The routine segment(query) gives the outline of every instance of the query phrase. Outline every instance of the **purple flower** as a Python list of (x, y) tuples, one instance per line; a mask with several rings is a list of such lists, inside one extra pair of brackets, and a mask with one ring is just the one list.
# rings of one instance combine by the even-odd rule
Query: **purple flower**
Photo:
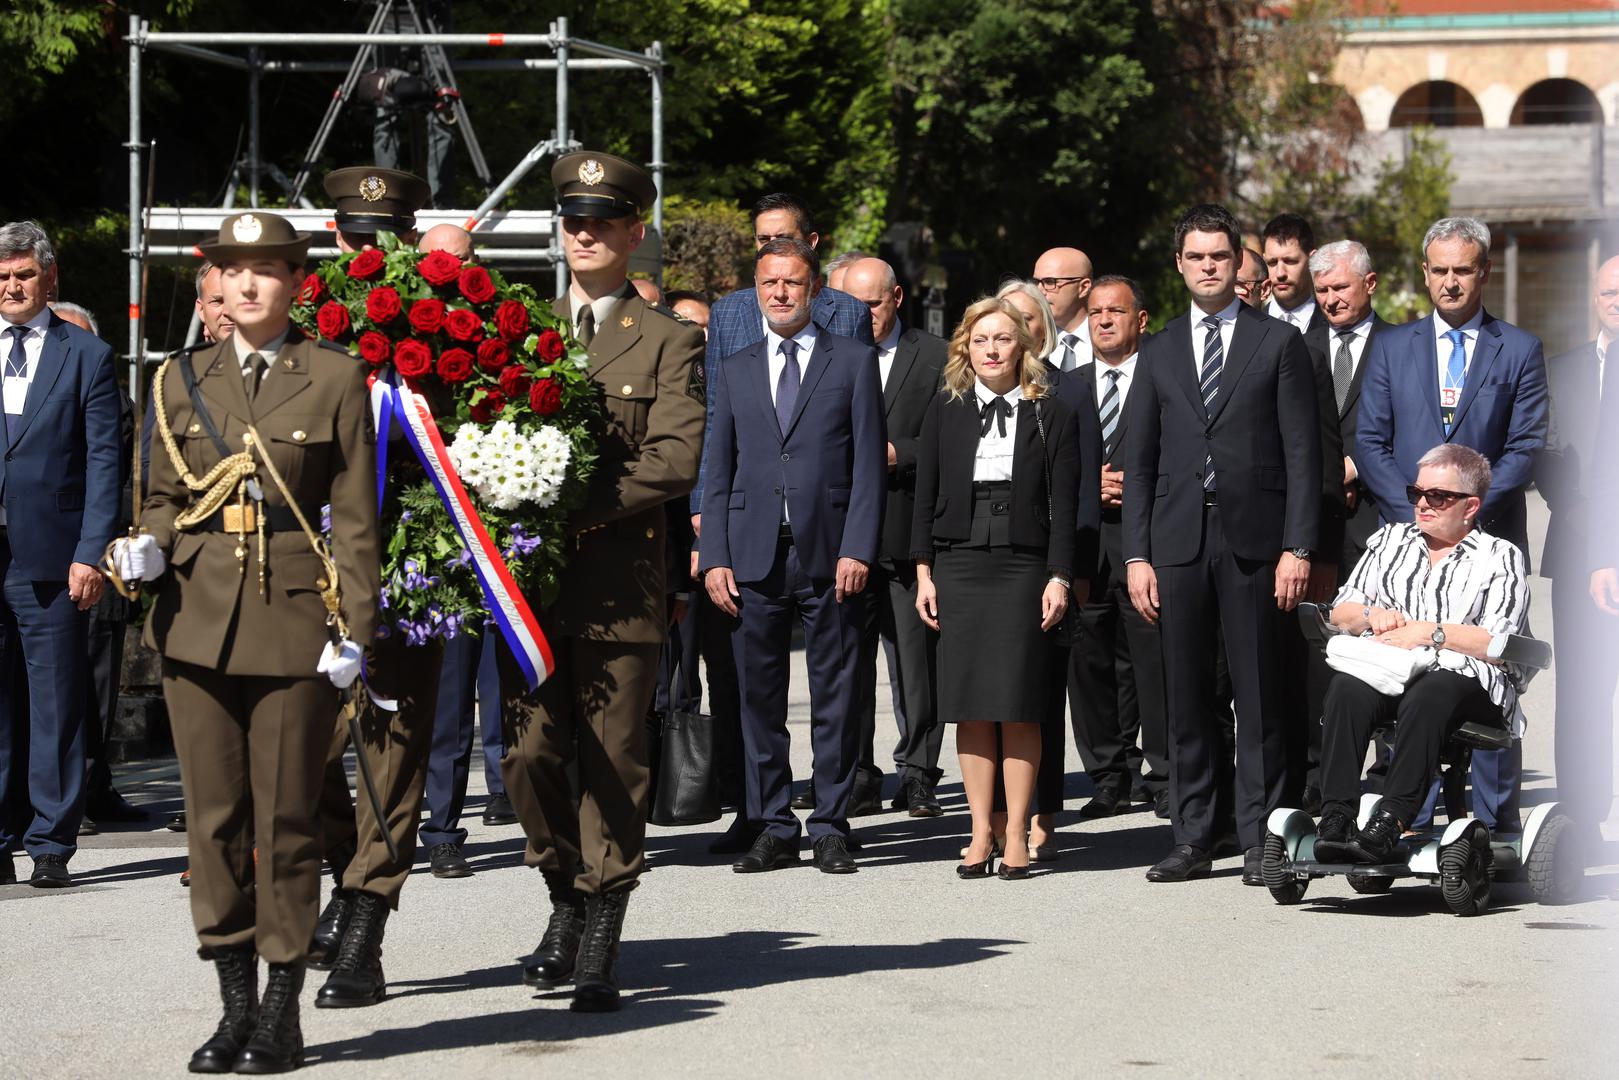
[(514, 553), (519, 556), (527, 556), (543, 544), (542, 539), (536, 536), (529, 536), (520, 525), (514, 524), (511, 528), (509, 534), (511, 545), (506, 551), (505, 556), (508, 561), (514, 557)]
[(413, 520), (413, 512), (407, 509), (402, 511), (400, 517), (401, 522), (408, 522)]
[(330, 535), (332, 526), (331, 517), (331, 506), (329, 503), (323, 505), (320, 512), (321, 526), (321, 530), (323, 534)]
[(449, 569), (455, 569), (472, 565), (473, 559), (469, 549), (462, 547), (458, 554), (450, 559), (447, 565)]

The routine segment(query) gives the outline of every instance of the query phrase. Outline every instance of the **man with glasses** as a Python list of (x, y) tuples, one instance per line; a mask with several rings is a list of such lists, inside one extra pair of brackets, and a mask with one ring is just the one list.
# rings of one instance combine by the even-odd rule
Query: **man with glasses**
[(1091, 362), (1093, 357), (1086, 303), (1092, 287), (1092, 262), (1085, 253), (1073, 247), (1057, 247), (1044, 252), (1036, 261), (1032, 278), (1049, 303), (1059, 332), (1048, 359), (1063, 371), (1069, 371)]
[[(1375, 499), (1384, 523), (1412, 522), (1414, 513), (1405, 489), (1416, 480), (1420, 458), (1441, 443), (1471, 447), (1488, 458), (1494, 477), (1476, 518), (1486, 531), (1513, 544), (1528, 558), (1525, 492), (1548, 430), (1548, 392), (1541, 340), (1486, 313), (1482, 295), (1490, 273), (1490, 229), (1472, 218), (1445, 218), (1434, 223), (1423, 238), (1424, 272), (1434, 314), (1377, 335), (1367, 347), (1354, 460), (1362, 483)], [(1516, 744), (1505, 750), (1473, 753), (1473, 813), (1493, 830), (1515, 831), (1519, 824), (1518, 787), (1522, 748)]]
[(1267, 267), (1261, 254), (1252, 248), (1244, 247), (1242, 251), (1242, 259), (1237, 280), (1237, 295), (1248, 306), (1263, 310), (1270, 295), (1270, 286)]

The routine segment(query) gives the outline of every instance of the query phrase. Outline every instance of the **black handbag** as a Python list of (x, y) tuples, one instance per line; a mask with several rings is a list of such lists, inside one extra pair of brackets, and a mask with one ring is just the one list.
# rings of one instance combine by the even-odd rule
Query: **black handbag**
[[(1069, 602), (1059, 623), (1048, 631), (1050, 642), (1058, 648), (1071, 649), (1079, 643), (1083, 631), (1076, 604), (1070, 589)], [(1052, 494), (1052, 478), (1049, 460), (1049, 452), (1041, 402), (1038, 398), (1034, 403), (1034, 410), (1042, 451), (1042, 465), (1044, 473), (1048, 528), (1055, 528)]]
[(716, 774), (714, 720), (707, 713), (670, 710), (663, 721), (660, 760), (650, 815), (651, 823), (663, 826), (704, 824), (718, 820), (722, 816)]

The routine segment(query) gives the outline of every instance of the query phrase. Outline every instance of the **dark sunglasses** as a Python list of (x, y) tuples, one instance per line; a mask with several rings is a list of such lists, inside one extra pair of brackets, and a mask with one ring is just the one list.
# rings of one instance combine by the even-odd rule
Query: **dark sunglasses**
[(1411, 485), (1406, 487), (1406, 494), (1411, 505), (1415, 506), (1424, 499), (1430, 508), (1436, 511), (1443, 511), (1457, 501), (1472, 497), (1471, 493), (1464, 493), (1440, 489), (1424, 489)]

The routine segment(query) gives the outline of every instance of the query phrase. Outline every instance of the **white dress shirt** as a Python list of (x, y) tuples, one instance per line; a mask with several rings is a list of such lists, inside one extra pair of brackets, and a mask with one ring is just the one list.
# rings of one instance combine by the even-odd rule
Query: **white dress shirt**
[[(1194, 303), (1190, 307), (1193, 368), (1195, 377), (1201, 383), (1204, 355), (1208, 332), (1202, 321), (1210, 315)], [(1230, 363), (1231, 349), (1237, 315), (1242, 303), (1241, 299), (1234, 299), (1227, 307), (1215, 314), (1218, 319), (1222, 346), (1222, 369)]]
[(248, 358), (254, 353), (260, 355), (266, 363), (266, 370), (260, 381), (261, 388), (274, 369), (277, 353), (285, 343), (290, 332), (290, 328), (283, 332), (264, 346), (256, 349), (249, 345), (239, 333), (232, 333), (228, 339), (232, 344), (244, 381), (249, 371)]
[[(28, 329), (23, 339), (26, 374), (20, 377), (4, 376), (3, 396), (4, 410), (10, 416), (18, 416), (23, 412), (29, 388), (38, 370), (43, 348), (44, 335), (51, 318), (51, 311), (46, 307), (27, 322), (20, 325)], [(4, 365), (9, 363), (15, 337), (10, 331), (12, 324), (6, 323), (0, 335), (0, 373), (5, 370)]]
[(1459, 327), (1452, 327), (1442, 316), (1435, 312), (1432, 319), (1435, 333), (1438, 385), (1442, 388), (1446, 385), (1447, 371), (1453, 346), (1451, 340), (1445, 335), (1454, 329), (1462, 331), (1465, 356), (1464, 373), (1470, 369), (1483, 319), (1483, 309), (1481, 309)]
[[(1055, 345), (1047, 358), (1063, 370), (1072, 370), (1093, 360), (1093, 352), (1089, 334), (1088, 319), (1081, 322), (1078, 330), (1072, 331), (1058, 328)], [(1071, 366), (1065, 363), (1065, 346), (1073, 348), (1075, 360)]]
[[(617, 304), (626, 296), (625, 289), (633, 291), (633, 287), (626, 282), (625, 286), (618, 291), (588, 302), (594, 316), (595, 332), (599, 333), (603, 329)], [(579, 326), (579, 319), (582, 309), (586, 306), (587, 300), (571, 289), (568, 293), (570, 308), (570, 320), (576, 334)]]
[(903, 328), (897, 319), (890, 332), (877, 346), (881, 386), (886, 391), (888, 380), (891, 372), (899, 341)]
[(1270, 316), (1292, 324), (1302, 333), (1306, 330), (1313, 316), (1316, 306), (1314, 299), (1307, 299), (1291, 311), (1284, 309), (1274, 296), (1267, 301), (1266, 310)]
[(1012, 479), (1018, 417), (1018, 404), (1023, 398), (1021, 382), (1004, 394), (996, 395), (979, 382), (974, 383), (975, 398), (980, 410), (998, 397), (1008, 403), (1012, 413), (1006, 418), (1005, 435), (1001, 434), (998, 419), (992, 421), (988, 431), (981, 435), (975, 454), (973, 474), (974, 482), (1008, 481)]
[(1138, 353), (1132, 353), (1129, 357), (1117, 366), (1108, 365), (1098, 357), (1092, 364), (1095, 386), (1096, 402), (1100, 405), (1105, 395), (1109, 381), (1107, 372), (1116, 370), (1120, 373), (1117, 384), (1121, 414), (1128, 397), (1137, 362)]
[[(770, 329), (767, 321), (765, 335), (767, 354), (767, 373), (769, 390), (773, 407), (777, 401), (778, 384), (786, 367), (786, 359), (780, 348), (785, 339)], [(800, 386), (817, 339), (816, 327), (812, 320), (790, 339), (798, 345), (797, 359), (799, 367)], [(782, 516), (784, 521), (790, 521), (790, 514), (784, 498)]]

